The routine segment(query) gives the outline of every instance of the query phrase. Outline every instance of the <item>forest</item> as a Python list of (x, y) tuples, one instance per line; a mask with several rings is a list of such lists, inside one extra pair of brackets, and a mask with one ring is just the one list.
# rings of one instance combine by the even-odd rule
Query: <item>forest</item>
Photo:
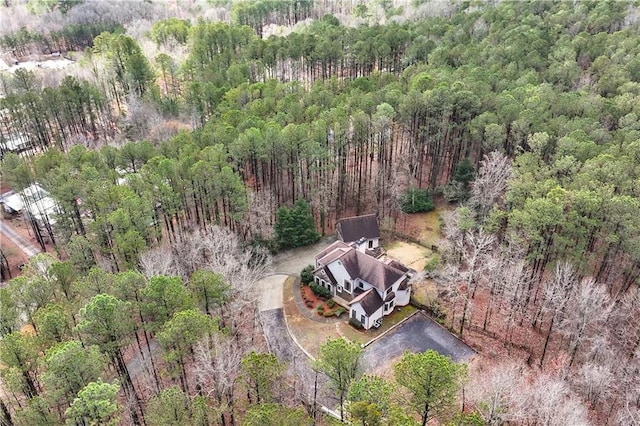
[[(271, 255), (287, 246), (274, 232), (279, 210), (305, 200), (319, 235), (331, 235), (337, 218), (375, 212), (383, 229), (392, 233), (407, 213), (401, 200), (410, 191), (427, 190), (443, 209), (439, 260), (424, 273), (439, 290), (432, 310), (442, 313), (444, 325), (464, 339), (479, 335), (498, 344), (500, 351), (478, 349), (480, 362), (464, 371), (431, 356), (403, 359), (395, 367), (395, 378), (406, 384), (421, 361), (449, 374), (440, 406), (411, 416), (420, 389), (402, 388), (389, 377), (355, 375), (339, 395), (349, 400), (347, 421), (357, 424), (426, 424), (435, 415), (442, 424), (621, 424), (640, 424), (640, 287), (640, 36), (636, 1), (535, 1), (321, 0), (126, 2), (31, 0), (6, 0), (0, 7), (0, 48), (6, 65), (56, 53), (74, 62), (67, 69), (0, 71), (0, 142), (22, 134), (29, 145), (17, 153), (3, 146), (0, 171), (3, 184), (18, 192), (36, 182), (56, 200), (58, 212), (32, 228), (45, 253), (32, 258), (19, 276), (0, 289), (0, 425), (63, 424), (333, 424), (331, 417), (320, 418), (296, 369), (269, 354), (256, 310), (257, 282), (271, 267)], [(337, 349), (353, 356), (355, 348)]]

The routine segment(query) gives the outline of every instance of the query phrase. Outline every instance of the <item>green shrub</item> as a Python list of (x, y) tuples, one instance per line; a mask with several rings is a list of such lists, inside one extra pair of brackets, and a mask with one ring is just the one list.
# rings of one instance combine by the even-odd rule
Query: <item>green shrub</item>
[(403, 213), (415, 213), (431, 211), (435, 209), (435, 205), (433, 201), (431, 192), (427, 189), (415, 188), (409, 188), (402, 198), (401, 206)]
[(350, 318), (349, 323), (351, 325), (355, 328), (358, 329), (362, 329), (363, 327), (362, 323), (357, 319), (353, 318)]
[(334, 315), (337, 317), (338, 317), (346, 312), (346, 309), (342, 307), (339, 307), (338, 309), (334, 311)]
[(333, 299), (331, 299), (327, 301), (327, 305), (331, 310), (334, 307), (336, 303), (335, 302)]
[(307, 285), (313, 281), (314, 279), (312, 272), (314, 268), (313, 265), (309, 265), (302, 269), (300, 276), (301, 274), (301, 280), (302, 284)]
[(329, 298), (331, 297), (331, 291), (320, 285), (312, 282), (310, 285), (311, 290), (318, 296), (320, 297)]
[(424, 269), (427, 272), (432, 272), (436, 270), (439, 267), (440, 263), (440, 257), (438, 254), (434, 254), (429, 261), (425, 264)]
[(323, 314), (324, 310), (324, 308), (322, 304), (321, 304), (317, 306), (317, 310), (318, 314)]

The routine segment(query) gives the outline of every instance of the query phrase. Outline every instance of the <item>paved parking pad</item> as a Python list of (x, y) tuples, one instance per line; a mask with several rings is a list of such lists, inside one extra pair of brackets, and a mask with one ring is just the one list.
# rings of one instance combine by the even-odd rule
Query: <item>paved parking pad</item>
[(470, 347), (427, 316), (424, 312), (419, 312), (408, 320), (389, 333), (367, 347), (364, 354), (364, 364), (367, 371), (372, 372), (386, 365), (395, 360), (408, 350), (415, 353), (424, 352), (429, 349), (434, 350), (443, 355), (449, 356), (456, 362), (469, 360), (476, 352)]

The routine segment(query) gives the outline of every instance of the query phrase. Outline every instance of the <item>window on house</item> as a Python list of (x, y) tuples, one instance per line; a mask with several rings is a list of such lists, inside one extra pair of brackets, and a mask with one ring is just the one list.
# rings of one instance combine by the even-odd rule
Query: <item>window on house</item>
[(351, 292), (351, 282), (349, 280), (345, 279), (344, 282), (344, 288), (347, 292)]
[(373, 240), (369, 240), (368, 243), (368, 248), (371, 249), (373, 248)]
[(361, 316), (360, 322), (364, 325), (365, 323), (365, 316), (363, 313)]
[(319, 284), (320, 279), (318, 279), (320, 278), (316, 276), (315, 278), (314, 276), (314, 280), (316, 284)]
[(352, 310), (351, 313), (353, 315), (351, 315), (353, 319), (357, 319), (357, 312), (354, 310)]
[(358, 284), (358, 285), (360, 289), (364, 289), (364, 284), (361, 280)]

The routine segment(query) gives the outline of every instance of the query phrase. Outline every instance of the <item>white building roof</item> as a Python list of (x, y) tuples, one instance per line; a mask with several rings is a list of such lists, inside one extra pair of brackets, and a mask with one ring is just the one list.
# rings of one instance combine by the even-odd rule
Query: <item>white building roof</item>
[(53, 198), (50, 197), (49, 193), (36, 183), (24, 188), (20, 193), (15, 193), (5, 197), (2, 202), (16, 212), (20, 212), (26, 209), (32, 216), (41, 221), (47, 216), (51, 224), (55, 223), (54, 215), (58, 213), (59, 207)]

